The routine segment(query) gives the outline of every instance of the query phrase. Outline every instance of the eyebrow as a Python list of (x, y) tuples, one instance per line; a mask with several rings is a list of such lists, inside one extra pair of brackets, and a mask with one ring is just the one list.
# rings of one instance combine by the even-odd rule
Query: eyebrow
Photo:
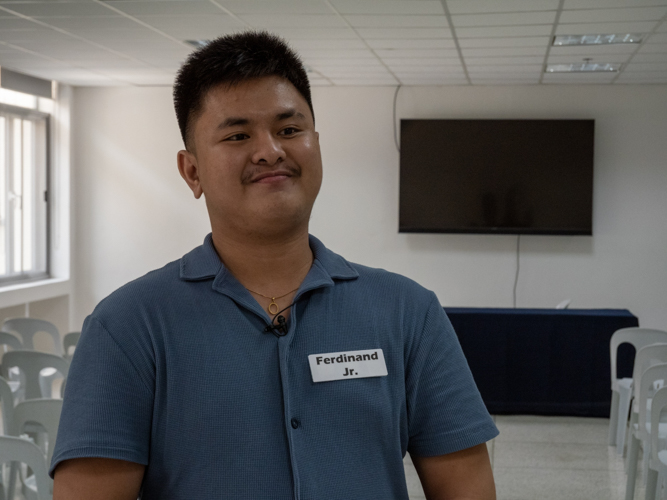
[(277, 121), (281, 121), (294, 117), (301, 119), (306, 119), (305, 115), (304, 115), (300, 112), (299, 112), (292, 108), (293, 109), (289, 109), (284, 112), (277, 115)]
[[(250, 123), (250, 119), (239, 117), (229, 117), (222, 121), (217, 127), (219, 130), (224, 129), (229, 127), (233, 127), (241, 125), (246, 125)], [(305, 115), (295, 109), (287, 109), (287, 110), (276, 115), (276, 121), (283, 121), (288, 119), (294, 117), (301, 119), (306, 119)]]

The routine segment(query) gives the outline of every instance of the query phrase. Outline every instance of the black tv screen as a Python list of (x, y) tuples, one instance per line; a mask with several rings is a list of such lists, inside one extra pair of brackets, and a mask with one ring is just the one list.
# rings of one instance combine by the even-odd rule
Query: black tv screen
[(594, 120), (496, 120), (402, 119), (401, 126), (399, 232), (592, 235), (592, 206), (594, 139)]

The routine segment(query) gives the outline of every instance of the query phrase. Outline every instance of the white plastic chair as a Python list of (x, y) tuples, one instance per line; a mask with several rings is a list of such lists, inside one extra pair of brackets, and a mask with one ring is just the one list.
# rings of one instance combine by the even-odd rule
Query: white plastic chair
[(15, 335), (11, 333), (4, 331), (0, 330), (0, 345), (5, 345), (10, 347), (14, 350), (23, 349), (22, 341)]
[[(3, 354), (7, 352), (7, 347), (9, 347), (13, 350), (18, 350), (23, 349), (21, 341), (18, 337), (8, 332), (2, 331), (0, 329), (0, 346), (2, 347), (0, 350), (0, 359)], [(9, 384), (13, 393), (14, 393), (19, 389), (18, 372), (14, 373), (6, 374), (6, 380)], [(1, 367), (1, 360), (0, 365)]]
[(8, 331), (18, 334), (22, 339), (23, 349), (30, 350), (34, 350), (34, 336), (40, 332), (44, 332), (50, 335), (53, 341), (54, 347), (53, 352), (62, 357), (63, 351), (62, 342), (57, 327), (51, 322), (44, 320), (32, 318), (12, 318), (4, 321), (2, 325), (2, 330)]
[(622, 454), (624, 449), (627, 422), (632, 394), (632, 378), (617, 379), (617, 351), (619, 346), (624, 343), (629, 343), (638, 351), (644, 346), (667, 341), (667, 331), (642, 328), (625, 328), (615, 331), (610, 340), (611, 382), (612, 397), (610, 417), (609, 437), (608, 441), (609, 445), (616, 445), (618, 454)]
[(18, 367), (20, 371), (22, 387), (23, 392), (22, 397), (26, 399), (47, 398), (52, 398), (51, 377), (40, 377), (40, 372), (46, 368), (52, 368), (61, 374), (63, 378), (67, 377), (69, 369), (69, 362), (60, 356), (36, 351), (19, 350), (9, 352), (4, 355), (2, 367), (3, 374), (6, 378), (10, 368), (14, 367)]
[[(631, 383), (632, 401), (632, 410), (630, 418), (630, 427), (638, 422), (639, 410), (639, 394), (641, 377), (648, 368), (654, 365), (662, 363), (667, 363), (667, 343), (659, 343), (645, 346), (639, 349), (636, 353), (634, 362), (632, 384)], [(643, 476), (644, 483), (647, 477), (648, 461), (649, 457), (648, 452), (648, 447), (644, 447), (643, 463), (644, 461)], [(624, 442), (626, 429), (624, 426), (622, 439)]]
[(657, 429), (652, 428), (650, 419), (652, 398), (654, 394), (667, 380), (667, 363), (662, 363), (650, 367), (645, 371), (640, 380), (639, 395), (637, 404), (639, 409), (637, 421), (630, 426), (631, 432), (628, 450), (628, 465), (626, 491), (625, 500), (633, 500), (635, 487), (640, 444), (645, 451), (650, 455), (650, 437), (652, 430), (662, 437), (667, 437), (667, 423), (659, 423)]
[[(63, 340), (63, 349), (64, 347), (63, 357), (71, 362), (73, 355), (74, 351), (79, 340), (82, 332), (71, 332), (64, 335)], [(72, 348), (72, 351), (70, 355), (70, 348)]]
[(656, 495), (659, 476), (662, 476), (663, 479), (667, 477), (667, 444), (663, 438), (656, 431), (659, 427), (663, 410), (667, 410), (667, 387), (663, 387), (656, 392), (652, 399), (650, 421), (651, 425), (650, 442), (650, 454), (648, 475), (646, 491), (646, 500), (652, 500), (660, 497)]
[(35, 489), (29, 488), (24, 493), (29, 500), (52, 500), (51, 487), (51, 481), (48, 475), (45, 458), (40, 449), (33, 443), (27, 440), (16, 437), (0, 436), (0, 463), (13, 462), (20, 462), (26, 464), (33, 472), (34, 483)]
[(1, 377), (0, 378), (0, 407), (2, 411), (3, 434), (7, 435), (11, 432), (14, 406), (13, 393), (7, 380)]

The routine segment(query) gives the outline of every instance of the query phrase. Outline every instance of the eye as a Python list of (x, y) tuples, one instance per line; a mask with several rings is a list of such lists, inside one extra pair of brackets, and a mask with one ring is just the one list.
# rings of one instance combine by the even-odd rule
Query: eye
[(294, 127), (287, 127), (282, 130), (281, 130), (280, 134), (284, 136), (290, 136), (296, 134), (300, 130)]
[(238, 133), (224, 139), (224, 141), (240, 141), (248, 138), (249, 136), (246, 134), (242, 133)]

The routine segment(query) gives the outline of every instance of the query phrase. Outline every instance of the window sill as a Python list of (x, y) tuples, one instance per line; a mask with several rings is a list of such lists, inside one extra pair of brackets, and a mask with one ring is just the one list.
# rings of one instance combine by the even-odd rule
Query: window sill
[(56, 297), (70, 294), (70, 280), (61, 278), (51, 278), (42, 280), (15, 284), (0, 287), (0, 309)]

